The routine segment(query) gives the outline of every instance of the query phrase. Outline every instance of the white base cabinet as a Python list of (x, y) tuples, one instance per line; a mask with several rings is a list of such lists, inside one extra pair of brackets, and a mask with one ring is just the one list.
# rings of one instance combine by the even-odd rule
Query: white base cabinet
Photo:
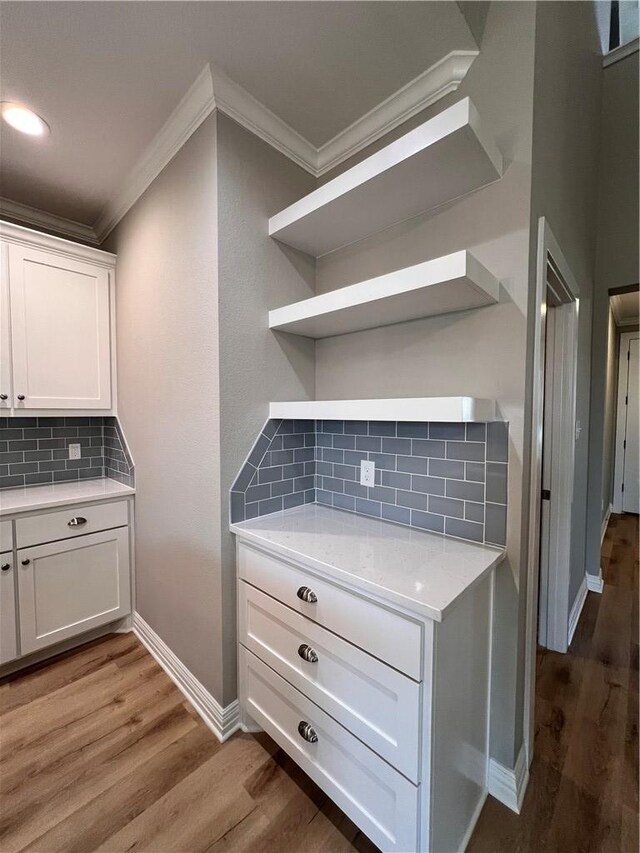
[(238, 527), (239, 695), (243, 725), (249, 731), (261, 726), (383, 851), (443, 853), (465, 849), (487, 793), (489, 691), (493, 586), (493, 569), (472, 584), (439, 622), (411, 610), (409, 599), (405, 608), (350, 586), (345, 572), (343, 583), (304, 562), (304, 555), (288, 559), (261, 543), (244, 539)]
[(18, 656), (17, 645), (16, 622), (15, 581), (15, 563), (13, 547), (13, 539), (11, 522), (0, 522), (0, 665), (13, 661)]
[(20, 645), (22, 654), (28, 654), (126, 616), (130, 611), (129, 556), (129, 535), (126, 527), (18, 550), (18, 576), (20, 611)]
[(30, 662), (28, 657), (50, 648), (55, 652), (58, 645), (107, 625), (119, 623), (130, 615), (132, 609), (131, 542), (133, 500), (125, 500), (75, 505), (48, 511), (22, 513), (2, 523), (2, 548), (9, 542), (13, 550), (3, 552), (0, 578), (0, 665), (25, 659), (25, 664)]

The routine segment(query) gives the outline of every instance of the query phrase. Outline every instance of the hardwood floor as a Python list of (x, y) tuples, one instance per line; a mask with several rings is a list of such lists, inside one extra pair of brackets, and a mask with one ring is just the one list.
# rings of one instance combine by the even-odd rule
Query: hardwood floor
[(603, 544), (602, 561), (605, 586), (602, 595), (589, 592), (571, 647), (566, 655), (540, 649), (537, 662), (536, 703), (536, 741), (531, 776), (520, 817), (489, 797), (468, 848), (469, 853), (544, 853), (638, 853), (638, 516), (613, 515)]
[(0, 850), (4, 853), (21, 850), (68, 853), (147, 850), (154, 853), (256, 851), (375, 851), (374, 847), (323, 793), (265, 736), (236, 735), (221, 746), (166, 675), (131, 633), (99, 640), (28, 672), (7, 678), (0, 687)]
[[(237, 853), (241, 851), (307, 853), (322, 851), (374, 853), (374, 847), (267, 736), (236, 735), (221, 746), (166, 676), (133, 635), (116, 635), (87, 645), (36, 668), (5, 679), (0, 688), (0, 852), (76, 853), (129, 851)], [(519, 817), (489, 797), (469, 847), (471, 853), (587, 853), (630, 853), (638, 850), (638, 528), (635, 516), (612, 516), (603, 548), (605, 587), (603, 595), (589, 593), (569, 654), (540, 651), (537, 670), (536, 753), (522, 813)]]

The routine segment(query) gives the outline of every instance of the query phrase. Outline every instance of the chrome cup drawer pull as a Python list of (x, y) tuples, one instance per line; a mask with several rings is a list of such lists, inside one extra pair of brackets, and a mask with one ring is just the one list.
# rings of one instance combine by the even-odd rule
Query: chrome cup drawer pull
[(312, 663), (317, 663), (319, 658), (317, 652), (307, 644), (301, 644), (298, 649), (298, 653), (301, 658), (306, 661)]
[(74, 517), (68, 522), (68, 526), (73, 527), (79, 526), (83, 525), (87, 523), (87, 519), (83, 517)]
[(316, 743), (318, 740), (318, 736), (314, 728), (308, 723), (304, 721), (300, 721), (298, 727), (298, 731), (301, 737), (306, 741), (310, 743)]
[(9, 563), (5, 563), (1, 565), (1, 570), (4, 572), (8, 571), (11, 567), (11, 564)]
[(316, 594), (309, 588), (305, 586), (301, 586), (297, 591), (297, 597), (303, 601), (310, 603), (316, 603), (318, 599)]

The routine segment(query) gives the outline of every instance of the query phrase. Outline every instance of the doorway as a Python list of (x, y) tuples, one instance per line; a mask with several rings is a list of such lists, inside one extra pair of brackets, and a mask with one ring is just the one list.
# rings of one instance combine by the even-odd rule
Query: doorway
[(575, 445), (579, 426), (576, 422), (576, 400), (579, 293), (577, 282), (545, 218), (539, 219), (535, 302), (531, 452), (529, 515), (525, 687), (525, 745), (528, 767), (533, 757), (535, 692), (535, 665), (537, 641), (544, 646), (562, 652), (567, 651), (569, 628), (569, 578), (571, 547), (571, 517), (574, 485)]
[(640, 333), (636, 332), (621, 332), (619, 338), (618, 383), (613, 508), (616, 513), (626, 512), (636, 514), (640, 513), (640, 493), (639, 412), (640, 408), (639, 389), (640, 380), (639, 367)]

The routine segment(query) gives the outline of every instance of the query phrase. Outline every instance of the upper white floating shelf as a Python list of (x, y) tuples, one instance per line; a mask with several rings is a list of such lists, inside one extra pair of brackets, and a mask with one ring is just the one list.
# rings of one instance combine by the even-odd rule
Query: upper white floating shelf
[(459, 311), (496, 303), (499, 297), (499, 281), (470, 253), (464, 250), (440, 258), (425, 262), (276, 309), (269, 312), (269, 328), (317, 339), (417, 319), (423, 317)]
[(496, 401), (469, 397), (426, 397), (416, 398), (285, 402), (270, 402), (269, 417), (274, 419), (323, 420), (355, 420), (425, 422), (480, 422), (496, 420)]
[(481, 125), (479, 114), (469, 98), (465, 98), (375, 153), (269, 219), (269, 234), (278, 240), (317, 257), (420, 213), (429, 211), (500, 178), (503, 171), (503, 158), (492, 137)]

